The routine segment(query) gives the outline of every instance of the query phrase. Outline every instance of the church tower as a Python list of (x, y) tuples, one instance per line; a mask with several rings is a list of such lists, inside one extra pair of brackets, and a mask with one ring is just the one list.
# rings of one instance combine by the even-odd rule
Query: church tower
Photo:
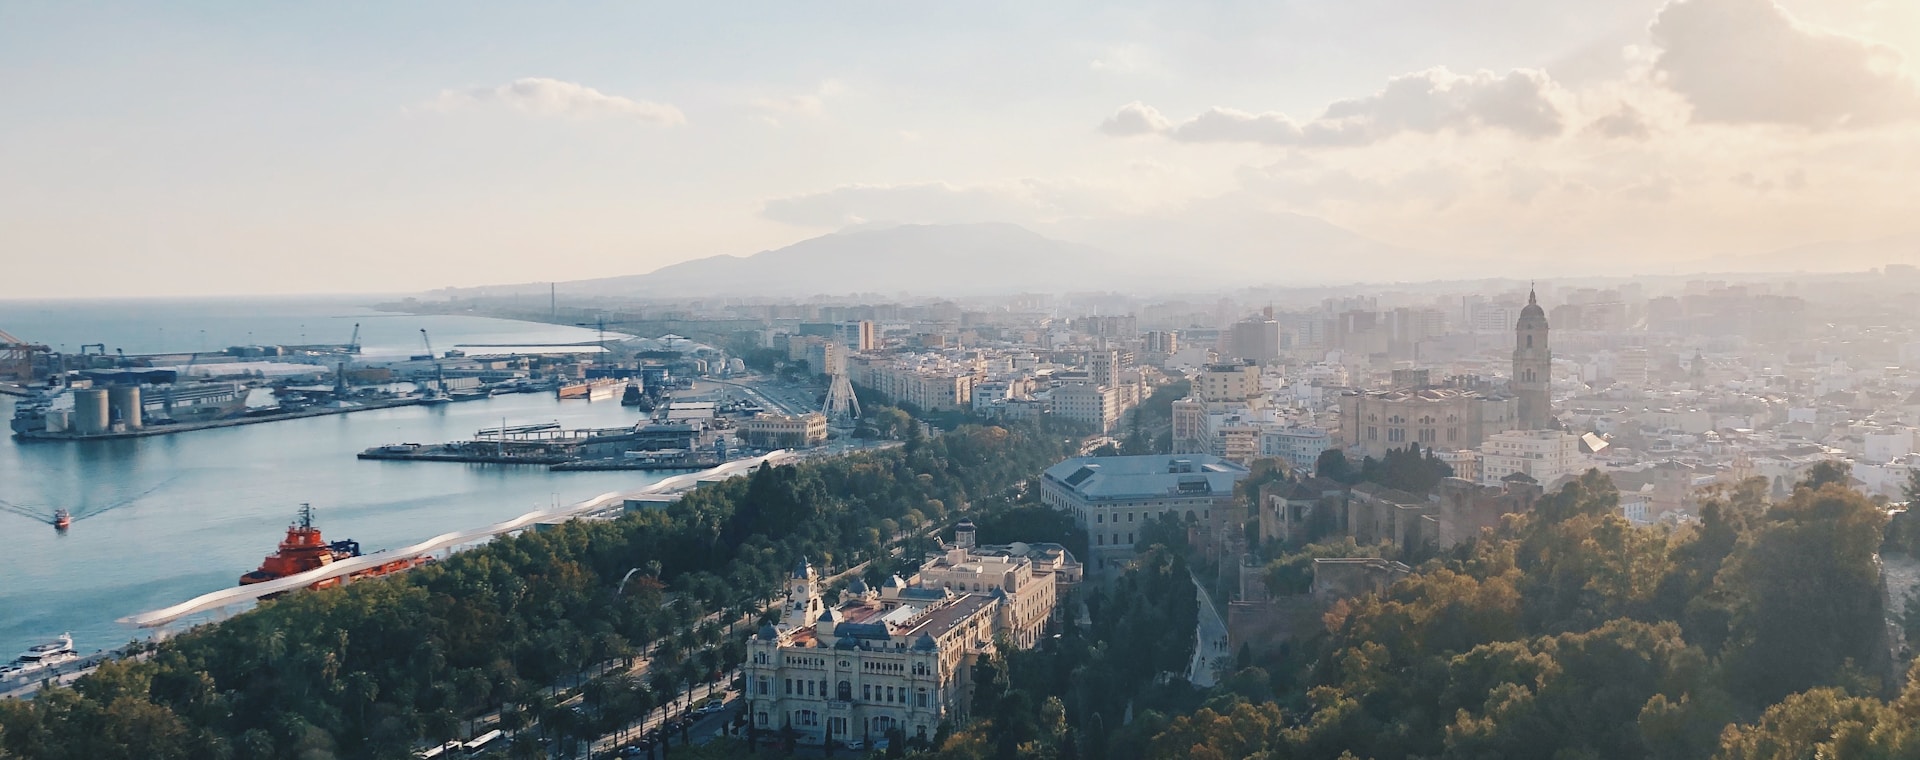
[(1549, 346), (1549, 324), (1544, 310), (1537, 302), (1536, 294), (1530, 288), (1528, 305), (1522, 310), (1516, 326), (1516, 345), (1514, 353), (1510, 389), (1517, 399), (1516, 426), (1524, 431), (1554, 428), (1550, 391), (1551, 353)]

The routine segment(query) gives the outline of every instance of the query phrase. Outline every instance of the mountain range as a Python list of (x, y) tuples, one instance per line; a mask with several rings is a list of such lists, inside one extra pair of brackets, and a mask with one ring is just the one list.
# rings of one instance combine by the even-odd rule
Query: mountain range
[[(1502, 271), (1513, 264), (1411, 250), (1375, 241), (1316, 217), (1284, 213), (1251, 213), (1230, 209), (1189, 209), (1178, 218), (1142, 216), (1048, 223), (1041, 233), (1012, 223), (865, 225), (745, 256), (719, 255), (679, 262), (647, 273), (558, 283), (568, 295), (655, 298), (713, 297), (800, 297), (860, 294), (961, 296), (1034, 292), (1123, 291), (1141, 293), (1193, 292), (1264, 286), (1300, 286), (1460, 279), (1465, 273)], [(1869, 241), (1816, 243), (1767, 252), (1706, 257), (1683, 264), (1700, 272), (1816, 272), (1861, 271), (1893, 262), (1920, 262), (1920, 235)], [(548, 282), (447, 289), (439, 293), (466, 297), (546, 294)], [(1568, 262), (1538, 262), (1555, 276), (1580, 274), (1555, 270)]]

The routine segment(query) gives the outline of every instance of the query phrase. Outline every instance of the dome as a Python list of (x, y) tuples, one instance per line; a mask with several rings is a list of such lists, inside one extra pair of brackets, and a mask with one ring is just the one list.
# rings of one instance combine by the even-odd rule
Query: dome
[(1537, 302), (1536, 292), (1530, 287), (1528, 304), (1524, 307), (1520, 313), (1520, 320), (1537, 319), (1543, 320), (1547, 317), (1544, 310)]

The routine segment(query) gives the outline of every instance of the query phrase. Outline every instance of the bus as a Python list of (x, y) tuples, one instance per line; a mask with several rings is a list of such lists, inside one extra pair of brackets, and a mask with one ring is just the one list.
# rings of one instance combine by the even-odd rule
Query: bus
[(475, 754), (482, 751), (492, 743), (502, 738), (504, 734), (501, 730), (495, 729), (479, 735), (464, 745), (465, 751), (470, 755)]

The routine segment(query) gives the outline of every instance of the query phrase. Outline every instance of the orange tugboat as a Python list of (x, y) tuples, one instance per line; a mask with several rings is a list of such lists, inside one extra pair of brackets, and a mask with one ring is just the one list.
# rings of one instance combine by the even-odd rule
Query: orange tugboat
[[(274, 580), (361, 556), (360, 544), (352, 540), (327, 542), (313, 522), (311, 505), (302, 504), (296, 521), (290, 525), (275, 554), (266, 557), (259, 568), (240, 577), (239, 585), (249, 585)], [(347, 576), (323, 579), (308, 586), (315, 589), (337, 586), (345, 581), (378, 576), (409, 569), (428, 560), (408, 558), (390, 561), (356, 571)]]

